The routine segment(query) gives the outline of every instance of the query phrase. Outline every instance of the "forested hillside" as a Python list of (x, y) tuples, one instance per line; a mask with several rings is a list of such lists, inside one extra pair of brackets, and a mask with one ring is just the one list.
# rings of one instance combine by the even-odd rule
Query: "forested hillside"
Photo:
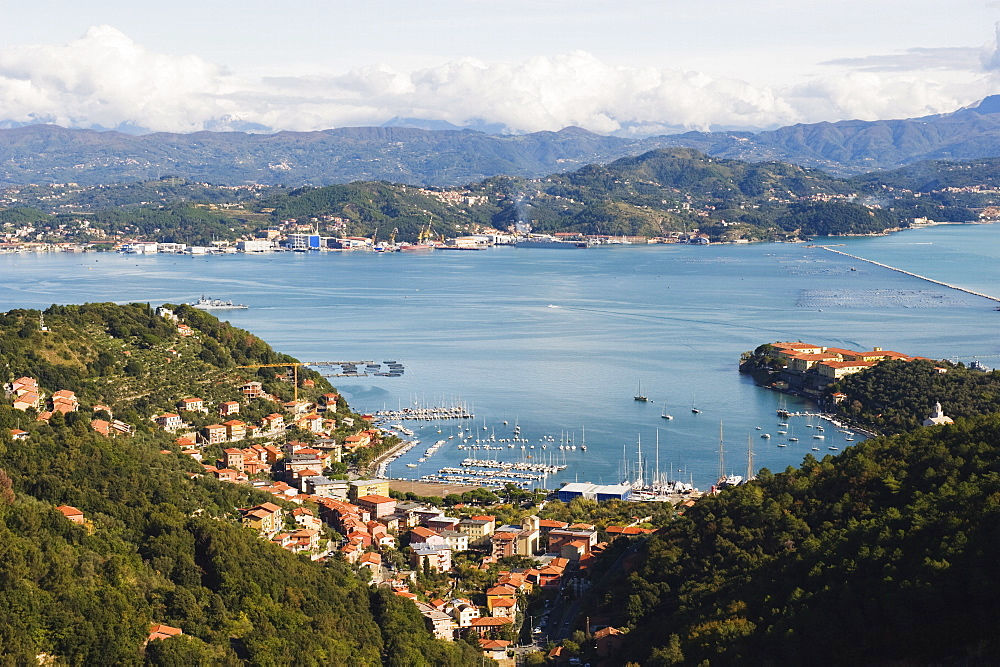
[[(181, 306), (176, 312), (196, 335), (181, 338), (176, 326), (144, 305), (93, 304), (82, 306), (54, 306), (45, 311), (42, 331), (39, 311), (16, 310), (0, 315), (0, 358), (6, 382), (29, 374), (47, 394), (62, 389), (76, 392), (81, 409), (38, 421), (36, 409), (14, 410), (8, 397), (0, 406), (0, 649), (5, 664), (142, 664), (368, 665), (479, 664), (479, 654), (466, 643), (447, 644), (432, 640), (412, 603), (368, 587), (349, 566), (335, 558), (322, 564), (284, 550), (239, 525), (237, 509), (276, 499), (245, 486), (218, 482), (179, 450), (171, 436), (153, 426), (150, 417), (188, 395), (222, 400), (233, 395), (234, 383), (257, 372), (235, 367), (252, 363), (289, 361), (262, 341), (203, 312)], [(134, 436), (110, 438), (91, 429), (92, 407), (100, 403), (136, 427)], [(152, 623), (182, 628), (184, 635), (144, 645)], [(288, 396), (292, 388), (262, 368), (257, 376), (271, 391)], [(83, 511), (85, 524), (73, 524), (55, 507), (68, 504)], [(322, 377), (315, 376), (315, 391), (330, 391)]]
[[(699, 229), (715, 240), (765, 240), (801, 238), (816, 235), (881, 233), (888, 229), (906, 226), (913, 217), (971, 221), (977, 214), (963, 207), (914, 196), (912, 192), (895, 195), (891, 206), (865, 206), (870, 193), (847, 181), (820, 172), (780, 163), (752, 163), (714, 158), (690, 149), (655, 150), (634, 158), (624, 158), (605, 166), (593, 164), (571, 173), (532, 180), (503, 176), (468, 185), (462, 192), (479, 203), (445, 203), (436, 195), (403, 186), (380, 183), (358, 183), (314, 189), (306, 188), (279, 194), (255, 204), (257, 212), (269, 211), (273, 221), (334, 216), (349, 221), (347, 232), (364, 237), (398, 228), (401, 238), (414, 239), (421, 228), (429, 223), (436, 234), (455, 235), (490, 226), (506, 231), (519, 222), (530, 222), (534, 231), (653, 237)], [(883, 189), (878, 188), (879, 197), (886, 198)]]
[(959, 420), (955, 425), (920, 429), (908, 433), (866, 441), (819, 462), (808, 454), (801, 468), (773, 474), (763, 470), (758, 480), (703, 499), (646, 543), (643, 563), (635, 572), (591, 594), (599, 612), (630, 629), (621, 662), (631, 660), (644, 665), (722, 664), (990, 664), (1000, 647), (1000, 624), (994, 611), (1000, 583), (996, 565), (1000, 532), (1000, 415), (988, 415)]
[(698, 230), (715, 241), (799, 239), (818, 235), (879, 233), (908, 225), (915, 216), (942, 221), (977, 220), (979, 214), (967, 207), (983, 205), (982, 196), (944, 192), (920, 192), (904, 186), (922, 180), (901, 174), (847, 181), (820, 171), (777, 162), (754, 163), (710, 157), (691, 148), (655, 150), (606, 165), (592, 164), (572, 172), (533, 179), (501, 175), (452, 189), (428, 189), (384, 181), (365, 181), (322, 187), (221, 189), (171, 178), (134, 185), (103, 188), (29, 187), (8, 194), (7, 209), (0, 208), (0, 225), (36, 240), (54, 242), (105, 243), (134, 238), (195, 245), (249, 237), (262, 228), (303, 224), (329, 236), (389, 237), (394, 230), (399, 241), (414, 241), (429, 229), (434, 238), (462, 235), (486, 229), (512, 230), (516, 223), (529, 223), (535, 231), (598, 235), (655, 237)]
[(917, 428), (930, 413), (935, 402), (940, 402), (946, 414), (954, 418), (1000, 412), (1000, 371), (985, 372), (946, 362), (933, 362), (919, 360), (911, 362), (886, 361), (862, 372), (848, 375), (826, 389), (828, 394), (839, 391), (848, 396), (838, 408), (842, 413), (856, 421), (887, 433), (894, 433)]

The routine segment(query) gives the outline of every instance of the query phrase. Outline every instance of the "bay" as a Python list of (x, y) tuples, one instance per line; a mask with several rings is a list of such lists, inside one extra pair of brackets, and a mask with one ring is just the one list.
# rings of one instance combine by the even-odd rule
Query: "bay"
[[(529, 443), (489, 453), (501, 459), (564, 462), (567, 469), (545, 482), (551, 488), (564, 481), (620, 482), (626, 457), (635, 470), (637, 440), (641, 437), (647, 469), (655, 468), (657, 437), (660, 469), (705, 489), (718, 477), (720, 421), (725, 431), (725, 472), (745, 473), (748, 439), (754, 446), (755, 466), (778, 470), (849, 444), (830, 428), (818, 452), (803, 419), (792, 420), (788, 435), (801, 438), (796, 444), (778, 436), (775, 410), (782, 399), (793, 409), (808, 407), (802, 400), (761, 389), (736, 371), (740, 353), (767, 341), (794, 340), (859, 349), (878, 347), (934, 358), (981, 359), (991, 367), (999, 357), (996, 303), (803, 244), (710, 245), (706, 246), (621, 246), (574, 250), (497, 248), (481, 252), (272, 254), (201, 257), (50, 253), (1, 255), (3, 309), (98, 301), (189, 302), (203, 294), (250, 305), (249, 310), (216, 313), (302, 360), (399, 360), (407, 369), (401, 378), (331, 378), (356, 411), (462, 402), (475, 410), (474, 437), (510, 438), (515, 423)], [(1000, 226), (937, 226), (881, 237), (822, 239), (844, 251), (981, 292), (999, 295)], [(456, 424), (442, 421), (417, 429), (423, 444), (392, 464), (390, 475), (402, 477), (431, 473), (474, 452), (457, 450)], [(407, 468), (438, 438), (448, 443), (418, 468)], [(559, 439), (571, 435), (577, 450), (559, 451)], [(640, 381), (649, 403), (632, 400)], [(661, 419), (664, 403), (674, 420)]]

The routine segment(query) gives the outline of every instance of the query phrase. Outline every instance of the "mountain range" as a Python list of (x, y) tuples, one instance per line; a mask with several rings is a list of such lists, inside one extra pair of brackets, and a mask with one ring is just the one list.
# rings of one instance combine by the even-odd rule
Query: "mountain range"
[(269, 185), (318, 186), (362, 180), (441, 186), (461, 185), (500, 174), (531, 178), (575, 170), (586, 164), (602, 163), (660, 148), (691, 147), (713, 156), (756, 162), (783, 161), (844, 176), (895, 168), (926, 160), (956, 160), (1000, 156), (1000, 96), (990, 96), (976, 104), (950, 113), (911, 119), (872, 121), (853, 120), (795, 125), (762, 132), (693, 132), (642, 138), (604, 136), (573, 127), (554, 132), (506, 135), (459, 129), (419, 129), (402, 120), (400, 126), (343, 128), (313, 132), (286, 132), (259, 134), (235, 132), (159, 133), (140, 135), (35, 125), (0, 130), (0, 186), (73, 182), (83, 185), (154, 180), (169, 175), (221, 185), (256, 183)]

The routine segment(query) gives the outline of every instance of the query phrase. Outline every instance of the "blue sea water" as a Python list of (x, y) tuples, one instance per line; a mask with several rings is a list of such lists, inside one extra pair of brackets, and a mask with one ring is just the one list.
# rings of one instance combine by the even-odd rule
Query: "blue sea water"
[[(803, 400), (761, 389), (736, 371), (740, 353), (765, 342), (791, 339), (862, 350), (877, 346), (929, 358), (981, 359), (992, 367), (1000, 357), (996, 303), (799, 243), (733, 246), (623, 246), (575, 250), (497, 248), (482, 252), (271, 254), (204, 257), (91, 254), (25, 254), (1, 256), (3, 309), (96, 301), (185, 302), (204, 294), (251, 305), (249, 310), (216, 313), (302, 360), (398, 360), (407, 367), (404, 376), (331, 379), (357, 411), (463, 402), (475, 410), (474, 437), (509, 438), (516, 422), (534, 450), (506, 449), (491, 454), (512, 461), (527, 455), (568, 465), (547, 487), (562, 481), (619, 482), (624, 474), (623, 457), (635, 468), (637, 441), (641, 437), (647, 469), (655, 468), (658, 437), (660, 469), (705, 489), (718, 477), (720, 421), (724, 429), (726, 472), (744, 473), (748, 438), (754, 445), (756, 466), (778, 470), (800, 463), (805, 454), (826, 455), (829, 447), (849, 445), (831, 428), (820, 446), (803, 420), (792, 420), (788, 435), (801, 438), (796, 444), (779, 435), (775, 410), (783, 399), (792, 410), (804, 407)], [(962, 225), (913, 230), (889, 236), (825, 240), (843, 251), (1000, 297), (1000, 226)], [(389, 474), (401, 477), (432, 473), (471, 454), (457, 449), (456, 424), (444, 422), (417, 429), (422, 445), (394, 463)], [(418, 468), (407, 468), (438, 438), (448, 443)], [(558, 451), (560, 436), (584, 442), (589, 450)], [(632, 400), (640, 382), (648, 404)], [(540, 449), (546, 435), (557, 441)], [(664, 406), (674, 420), (660, 418)]]

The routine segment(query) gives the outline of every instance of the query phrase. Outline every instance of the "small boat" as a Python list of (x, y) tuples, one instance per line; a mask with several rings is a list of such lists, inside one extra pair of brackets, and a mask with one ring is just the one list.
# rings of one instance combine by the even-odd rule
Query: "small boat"
[(762, 427), (760, 426), (755, 426), (756, 430), (762, 430)]
[(821, 450), (817, 447), (811, 447), (812, 451), (819, 451)]
[(789, 440), (789, 442), (797, 442), (800, 440), (796, 437), (791, 437), (787, 440)]
[(409, 463), (408, 462), (407, 467), (412, 468), (417, 468), (419, 464)]
[(764, 433), (759, 436), (764, 439), (768, 439), (772, 436), (768, 433)]
[(813, 435), (814, 440), (815, 439), (821, 439), (819, 440), (825, 439), (825, 436), (820, 434)]
[(827, 449), (834, 451), (839, 451), (839, 448), (837, 447), (831, 446)]
[(852, 437), (847, 437), (846, 436), (845, 441), (849, 442), (853, 442), (856, 440)]
[(645, 402), (649, 402), (649, 398), (642, 393), (641, 384), (641, 379), (638, 384), (638, 389), (637, 393), (634, 397), (634, 401)]
[(661, 414), (661, 418), (669, 420), (673, 420), (673, 416), (667, 413), (666, 407), (666, 403), (664, 402), (663, 410)]
[(780, 444), (779, 442), (778, 447), (787, 447), (787, 444), (781, 443)]

